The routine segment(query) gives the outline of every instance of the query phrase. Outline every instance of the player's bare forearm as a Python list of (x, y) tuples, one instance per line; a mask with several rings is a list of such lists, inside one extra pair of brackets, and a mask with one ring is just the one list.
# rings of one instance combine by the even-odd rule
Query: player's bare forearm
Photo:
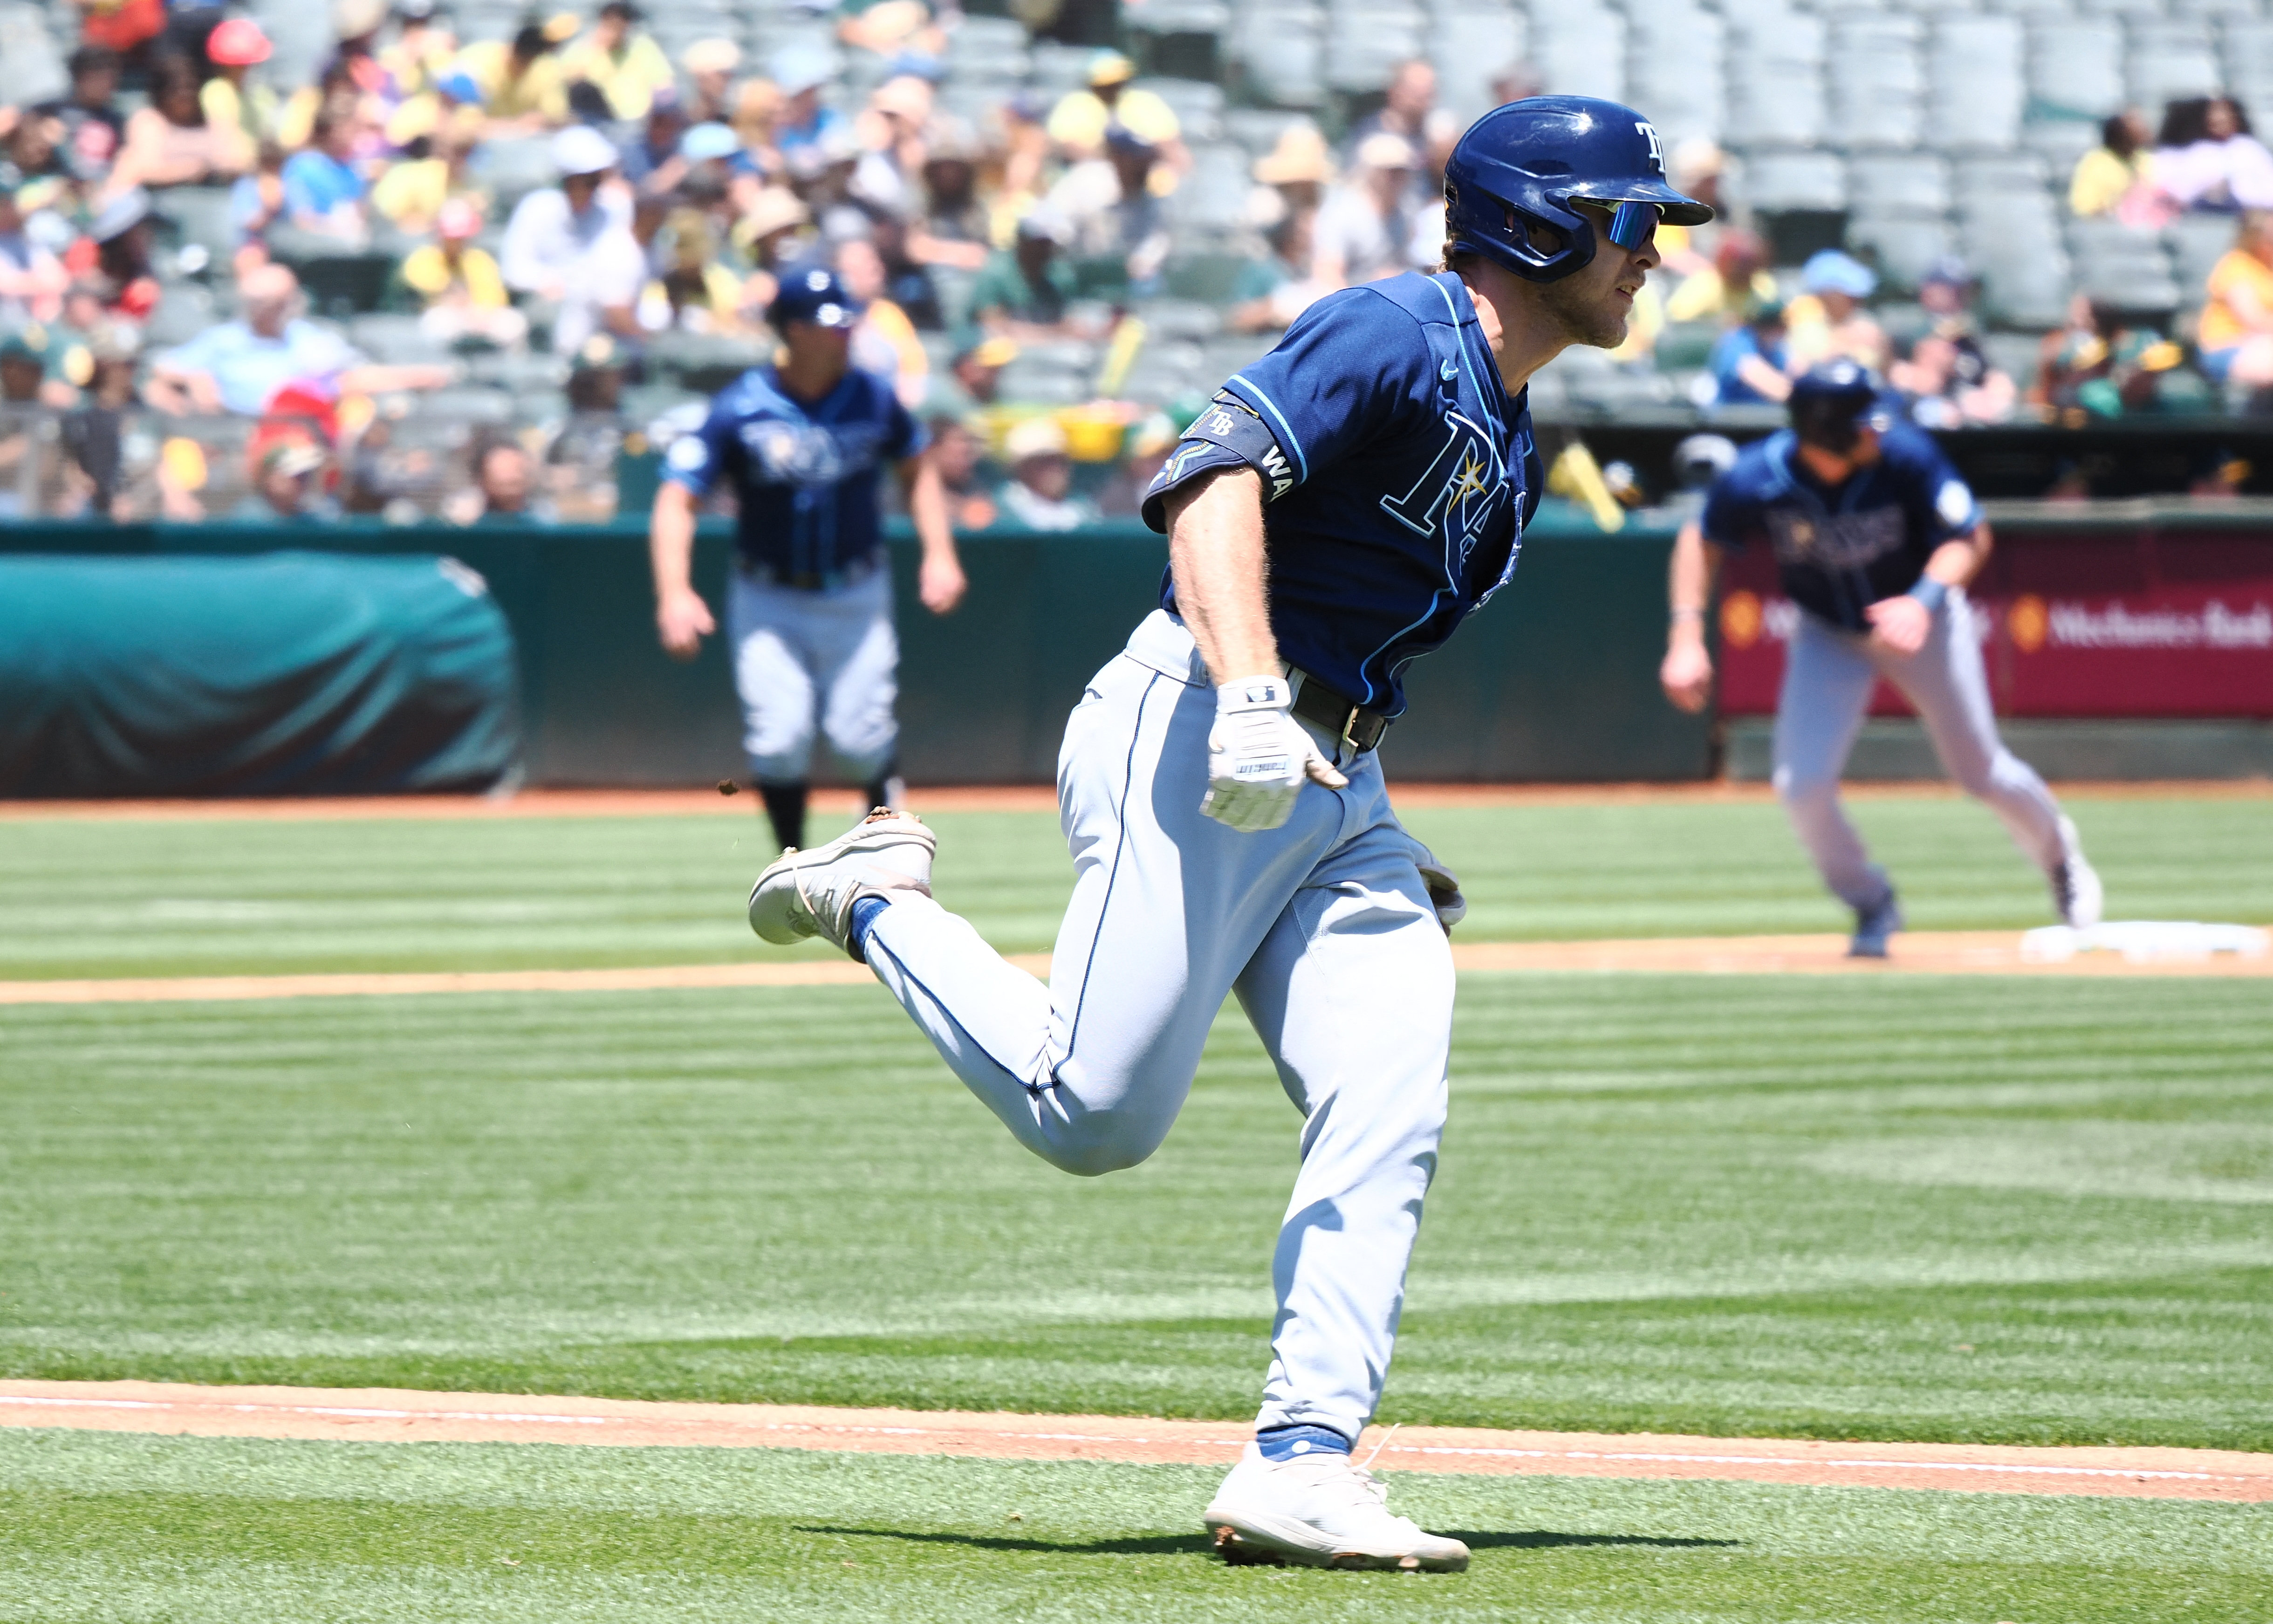
[(925, 606), (934, 613), (947, 614), (959, 604), (968, 586), (954, 542), (943, 485), (938, 471), (926, 457), (917, 456), (904, 460), (898, 470), (908, 496), (910, 513), (921, 546), (919, 591)]
[(1683, 526), (1677, 537), (1669, 564), (1669, 645), (1687, 642), (1703, 644), (1706, 620), (1718, 573), (1719, 555), (1703, 538), (1700, 526), (1693, 521)]
[(650, 560), (656, 591), (658, 635), (664, 650), (678, 658), (691, 658), (699, 648), (701, 637), (715, 630), (715, 622), (707, 605), (691, 586), (691, 568), (695, 523), (694, 497), (686, 486), (666, 481), (658, 491), (650, 518)]
[(1267, 559), (1264, 545), (1260, 477), (1252, 470), (1226, 470), (1167, 493), (1170, 554), (1178, 610), (1218, 685), (1242, 677), (1279, 673), (1280, 665), (1266, 605)]
[(1693, 522), (1684, 525), (1677, 535), (1669, 565), (1669, 626), (1667, 651), (1661, 666), (1661, 685), (1671, 703), (1685, 712), (1701, 711), (1710, 696), (1713, 666), (1705, 635), (1706, 621), (1720, 560), (1718, 552), (1705, 542), (1699, 525)]
[(1924, 573), (1928, 577), (1948, 586), (1967, 587), (1977, 578), (1988, 560), (1993, 543), (1989, 525), (1984, 520), (1969, 534), (1942, 543), (1929, 558)]

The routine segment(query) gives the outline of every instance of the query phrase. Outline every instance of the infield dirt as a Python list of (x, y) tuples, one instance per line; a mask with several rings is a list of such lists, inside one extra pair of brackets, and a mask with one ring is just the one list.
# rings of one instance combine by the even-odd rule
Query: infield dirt
[[(471, 1441), (794, 1449), (1129, 1463), (1228, 1464), (1252, 1432), (1242, 1424), (1112, 1417), (918, 1411), (401, 1391), (13, 1380), (0, 1382), (0, 1425), (206, 1436), (394, 1442)], [(2253, 1503), (2273, 1501), (2273, 1455), (2173, 1448), (2044, 1447), (1541, 1432), (1442, 1427), (1374, 1428), (1358, 1444), (1385, 1469), (1448, 1474), (1735, 1480), (1807, 1485), (2183, 1499)]]
[[(1833, 934), (1533, 943), (1455, 943), (1454, 967), (1470, 973), (1569, 972), (1730, 974), (1949, 974), (2273, 977), (2273, 956), (2221, 955), (2134, 961), (2105, 951), (2043, 962), (2023, 958), (2019, 934), (2008, 931), (1906, 932), (1887, 960), (1857, 960), (1845, 956), (1845, 937)], [(167, 1002), (230, 1002), (289, 998), (544, 992), (580, 994), (687, 989), (780, 988), (866, 983), (873, 978), (866, 966), (844, 959), (566, 969), (0, 981), (0, 1005)], [(1049, 973), (1047, 954), (1011, 955), (1009, 961), (1039, 976)]]

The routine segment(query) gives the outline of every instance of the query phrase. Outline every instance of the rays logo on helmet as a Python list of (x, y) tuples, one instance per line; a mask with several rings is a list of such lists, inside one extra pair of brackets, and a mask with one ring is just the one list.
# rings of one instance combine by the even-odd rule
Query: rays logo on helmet
[(1661, 177), (1667, 173), (1661, 137), (1652, 123), (1647, 120), (1637, 120), (1635, 128), (1647, 142), (1649, 163)]

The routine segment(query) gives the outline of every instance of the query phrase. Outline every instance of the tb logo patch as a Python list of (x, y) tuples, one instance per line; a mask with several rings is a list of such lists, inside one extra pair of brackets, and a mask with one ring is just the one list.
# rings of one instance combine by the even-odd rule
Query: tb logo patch
[(1411, 489), (1400, 497), (1384, 496), (1379, 503), (1384, 511), (1416, 534), (1435, 537), (1442, 527), (1449, 562), (1464, 565), (1506, 492), (1491, 437), (1459, 412), (1449, 412), (1444, 419), (1448, 435), (1444, 445)]

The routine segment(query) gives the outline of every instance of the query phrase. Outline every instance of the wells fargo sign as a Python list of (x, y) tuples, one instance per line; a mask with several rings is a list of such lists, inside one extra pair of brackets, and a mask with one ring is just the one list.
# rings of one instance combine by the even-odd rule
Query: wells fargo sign
[[(2002, 714), (2042, 717), (2273, 718), (2273, 535), (2057, 534), (2009, 530), (1999, 534), (1989, 568), (1973, 590), (1972, 608), (1997, 710)], [(1719, 614), (1722, 710), (1736, 716), (1773, 713), (1797, 609), (1776, 588), (1773, 560), (1759, 548), (1729, 560)], [(1875, 714), (1906, 715), (1909, 708), (1883, 682), (1872, 699)]]

